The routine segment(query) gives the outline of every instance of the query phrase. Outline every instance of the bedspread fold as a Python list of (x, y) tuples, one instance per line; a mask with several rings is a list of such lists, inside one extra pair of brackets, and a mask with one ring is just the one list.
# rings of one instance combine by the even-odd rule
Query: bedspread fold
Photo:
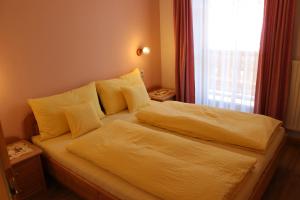
[(149, 106), (139, 111), (136, 115), (137, 119), (142, 122), (155, 126), (177, 132), (178, 133), (197, 138), (231, 144), (249, 148), (260, 151), (265, 151), (268, 145), (274, 131), (280, 126), (282, 122), (278, 120), (265, 116), (256, 114), (240, 112), (222, 109), (199, 105), (184, 103), (173, 101), (167, 101), (162, 103)]
[(67, 150), (76, 155), (91, 162), (100, 167), (105, 169), (118, 176), (135, 186), (153, 195), (163, 199), (172, 199), (193, 200), (200, 199), (205, 200), (232, 199), (240, 183), (244, 180), (255, 164), (256, 159), (204, 144), (174, 135), (164, 133), (135, 124), (119, 120), (117, 120), (109, 124), (77, 139), (68, 146)]

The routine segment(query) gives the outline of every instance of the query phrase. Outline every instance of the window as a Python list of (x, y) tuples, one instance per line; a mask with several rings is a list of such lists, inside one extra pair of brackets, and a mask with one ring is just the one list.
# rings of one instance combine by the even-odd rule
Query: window
[(264, 0), (193, 0), (193, 21), (195, 61), (195, 75), (196, 97), (196, 103), (242, 111), (252, 112), (254, 105), (255, 88), (258, 60), (259, 48), (263, 17)]

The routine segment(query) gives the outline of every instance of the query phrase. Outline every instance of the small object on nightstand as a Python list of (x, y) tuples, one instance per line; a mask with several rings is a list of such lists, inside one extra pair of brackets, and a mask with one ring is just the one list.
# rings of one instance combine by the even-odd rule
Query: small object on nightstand
[(161, 102), (169, 100), (175, 100), (175, 90), (173, 89), (169, 89), (164, 88), (160, 89), (149, 92), (149, 95), (152, 100), (161, 101)]
[(41, 149), (25, 140), (20, 140), (20, 141), (7, 145), (7, 149), (11, 166), (12, 168), (13, 177), (10, 181), (15, 191), (15, 199), (20, 200), (25, 199), (41, 191), (46, 190), (46, 186), (42, 166), (40, 156), (42, 152)]

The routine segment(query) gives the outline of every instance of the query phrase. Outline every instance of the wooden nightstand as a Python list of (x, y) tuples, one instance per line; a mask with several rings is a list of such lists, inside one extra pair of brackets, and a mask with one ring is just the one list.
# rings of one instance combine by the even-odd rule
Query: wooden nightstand
[(149, 95), (152, 100), (161, 101), (161, 102), (169, 100), (175, 100), (175, 91), (174, 89), (170, 89), (162, 88), (163, 89), (159, 89), (149, 92)]
[(26, 199), (36, 193), (41, 191), (46, 190), (46, 186), (42, 166), (40, 156), (42, 152), (39, 148), (25, 140), (20, 140), (20, 141), (7, 145), (7, 148), (11, 166), (13, 178), (10, 181), (15, 190), (15, 194), (14, 198), (18, 200)]

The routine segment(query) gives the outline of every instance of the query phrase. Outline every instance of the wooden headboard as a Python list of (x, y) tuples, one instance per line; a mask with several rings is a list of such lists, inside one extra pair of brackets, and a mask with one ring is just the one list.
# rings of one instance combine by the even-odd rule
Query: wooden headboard
[(25, 136), (25, 140), (26, 139), (31, 141), (31, 137), (37, 135), (39, 135), (39, 131), (37, 123), (33, 113), (31, 113), (27, 115), (23, 122)]

